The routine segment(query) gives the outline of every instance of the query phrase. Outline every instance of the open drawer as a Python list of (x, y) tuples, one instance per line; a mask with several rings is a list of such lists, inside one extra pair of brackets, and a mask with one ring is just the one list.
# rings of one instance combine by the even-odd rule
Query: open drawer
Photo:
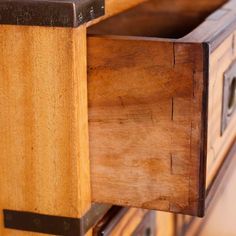
[[(234, 32), (236, 28), (236, 1), (230, 1), (222, 5), (225, 1), (203, 1), (195, 2), (194, 1), (165, 1), (147, 2), (135, 8), (104, 21), (88, 29), (88, 75), (89, 109), (90, 155), (91, 162), (92, 196), (94, 202), (106, 203), (174, 212), (200, 216), (204, 216), (206, 192), (210, 192), (209, 187), (217, 174), (226, 154), (236, 135), (236, 84), (235, 80), (236, 72), (236, 53)], [(170, 8), (168, 2), (177, 5)]]

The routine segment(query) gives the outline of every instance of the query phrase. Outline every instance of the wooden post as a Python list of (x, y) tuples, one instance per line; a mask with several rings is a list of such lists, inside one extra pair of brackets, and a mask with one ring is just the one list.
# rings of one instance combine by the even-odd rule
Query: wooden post
[(0, 25), (0, 146), (1, 153), (0, 164), (1, 168), (0, 177), (0, 208), (1, 212), (0, 225), (0, 235), (32, 235), (18, 232), (3, 228), (3, 209), (37, 213), (55, 216), (78, 218), (82, 217), (89, 210), (91, 201), (88, 149), (87, 91), (86, 60), (86, 28), (82, 26), (78, 28), (60, 28), (29, 26), (9, 26)]

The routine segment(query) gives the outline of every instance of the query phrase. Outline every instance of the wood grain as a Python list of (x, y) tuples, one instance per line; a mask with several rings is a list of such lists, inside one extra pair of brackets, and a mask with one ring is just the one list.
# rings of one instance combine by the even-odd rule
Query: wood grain
[[(87, 93), (86, 66), (86, 31), (84, 27), (76, 29), (36, 27), (8, 26), (1, 25), (0, 30), (0, 129), (1, 136), (0, 145), (1, 152), (0, 199), (0, 210), (7, 209), (27, 211), (52, 215), (75, 217), (83, 216), (90, 206), (90, 181), (88, 151)], [(35, 235), (35, 234), (3, 229), (2, 213), (0, 219), (0, 235)]]
[(199, 137), (201, 130), (201, 102), (203, 82), (203, 67), (202, 63), (203, 49), (201, 44), (183, 44), (153, 41), (90, 37), (88, 41), (89, 82), (88, 80), (89, 95), (90, 151), (93, 201), (125, 205), (193, 214), (197, 214), (199, 201), (199, 154), (200, 146)]

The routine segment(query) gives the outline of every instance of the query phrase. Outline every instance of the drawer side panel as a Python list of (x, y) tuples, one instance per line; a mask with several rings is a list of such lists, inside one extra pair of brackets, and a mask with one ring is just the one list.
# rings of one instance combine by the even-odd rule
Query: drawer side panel
[[(101, 37), (88, 37), (88, 63), (89, 115), (90, 149), (93, 201), (111, 203), (115, 204), (191, 214), (197, 215), (201, 214), (199, 209), (203, 207), (202, 196), (200, 196), (204, 191), (203, 183), (200, 179), (201, 160), (202, 108), (203, 86), (203, 46), (199, 44), (186, 44), (167, 42)], [(203, 189), (201, 193), (198, 189)]]

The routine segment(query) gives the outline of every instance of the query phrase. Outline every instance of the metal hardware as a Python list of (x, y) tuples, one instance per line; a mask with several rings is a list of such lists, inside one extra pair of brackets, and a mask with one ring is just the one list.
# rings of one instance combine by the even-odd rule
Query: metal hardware
[(230, 67), (225, 73), (224, 75), (223, 94), (223, 100), (222, 105), (223, 103), (222, 112), (222, 116), (221, 135), (227, 127), (232, 117), (235, 113), (236, 109), (236, 61), (234, 61)]
[(68, 217), (56, 216), (41, 214), (31, 212), (27, 212), (11, 210), (3, 210), (4, 220), (4, 224), (5, 228), (27, 231), (42, 233), (54, 235), (74, 236), (76, 235), (80, 236), (85, 235), (87, 231), (101, 219), (106, 212), (110, 209), (111, 205), (99, 204), (93, 204), (89, 211), (81, 218), (72, 218)]
[(0, 24), (23, 25), (51, 26), (64, 27), (77, 27), (82, 24), (99, 17), (105, 14), (105, 0), (10, 0), (0, 0)]

